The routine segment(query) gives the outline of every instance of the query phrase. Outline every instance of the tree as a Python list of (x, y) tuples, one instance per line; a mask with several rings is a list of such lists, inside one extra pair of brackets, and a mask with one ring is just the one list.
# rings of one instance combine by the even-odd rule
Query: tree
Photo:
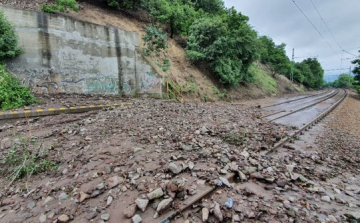
[(19, 80), (8, 72), (6, 71), (4, 63), (6, 59), (11, 59), (22, 53), (22, 50), (18, 46), (18, 37), (13, 26), (6, 18), (0, 10), (0, 109), (4, 110), (8, 109), (17, 108), (26, 105), (28, 105), (35, 102), (35, 99), (28, 89), (20, 85)]
[(341, 88), (352, 88), (353, 86), (354, 81), (354, 77), (350, 75), (346, 74), (341, 74), (336, 81), (334, 81), (331, 85), (332, 87)]
[(312, 75), (313, 81), (312, 85), (309, 87), (313, 88), (318, 89), (322, 87), (324, 83), (323, 76), (324, 78), (324, 71), (321, 65), (316, 58), (309, 58), (303, 61), (303, 62), (309, 65)]
[(291, 63), (289, 58), (287, 57), (285, 49), (286, 45), (283, 43), (279, 45), (276, 45), (270, 37), (265, 36), (261, 36), (259, 39), (260, 49), (260, 54), (261, 62), (264, 63), (268, 64), (273, 72), (289, 76), (291, 69)]
[[(355, 79), (356, 82), (357, 80), (357, 84), (360, 85), (360, 59), (357, 59), (351, 62), (356, 65), (356, 66), (353, 71), (353, 72), (355, 75), (354, 79)], [(359, 52), (360, 54), (360, 51)]]
[[(295, 72), (296, 70), (300, 71), (301, 75), (303, 76), (303, 80), (302, 83), (307, 87), (313, 88), (315, 80), (314, 81), (314, 77), (311, 71), (311, 69), (309, 65), (303, 61), (303, 62), (295, 64)], [(295, 79), (295, 76), (294, 77)]]
[(193, 61), (203, 61), (207, 62), (210, 69), (220, 78), (220, 82), (226, 85), (235, 85), (243, 81), (248, 79), (248, 68), (258, 57), (257, 33), (248, 25), (248, 17), (237, 12), (234, 8), (230, 8), (224, 14), (216, 16), (200, 18), (194, 22), (189, 31), (188, 45), (186, 51), (189, 58)]
[[(309, 59), (304, 60), (300, 63), (296, 63), (295, 66), (295, 73), (297, 69), (298, 70), (300, 71), (303, 77), (303, 82), (302, 82), (305, 86), (310, 88), (317, 89), (321, 88), (324, 84), (323, 75), (324, 75), (324, 71), (322, 68), (321, 64), (314, 58), (307, 58)], [(295, 80), (298, 78), (294, 75)]]
[(224, 2), (221, 0), (192, 0), (192, 2), (194, 2), (196, 10), (200, 10), (200, 9), (207, 13), (214, 14), (220, 14), (225, 11), (225, 9)]
[(189, 0), (172, 0), (174, 1), (166, 0), (151, 0), (147, 1), (144, 1), (142, 5), (149, 13), (151, 18), (153, 19), (153, 23), (159, 22), (168, 25), (170, 29), (170, 38), (174, 38), (174, 34), (184, 34), (186, 35), (188, 31), (190, 26), (194, 20), (197, 16), (197, 12), (193, 6), (193, 3)]
[(109, 6), (115, 8), (123, 8), (135, 10), (139, 7), (141, 6), (142, 0), (106, 0), (108, 5)]
[(11, 23), (7, 20), (3, 13), (3, 12), (0, 11), (0, 63), (6, 59), (9, 58), (13, 58), (19, 55), (22, 51), (18, 46), (18, 37), (15, 32), (15, 30)]
[(305, 80), (305, 77), (300, 70), (296, 68), (296, 64), (295, 63), (295, 67), (293, 71), (293, 77), (295, 81), (301, 84), (303, 84)]

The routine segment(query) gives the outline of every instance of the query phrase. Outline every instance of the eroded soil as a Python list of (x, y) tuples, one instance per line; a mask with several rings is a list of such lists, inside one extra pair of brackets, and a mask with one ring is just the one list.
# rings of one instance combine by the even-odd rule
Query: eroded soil
[[(293, 128), (271, 123), (262, 118), (263, 110), (250, 105), (181, 103), (148, 99), (134, 100), (131, 106), (81, 114), (63, 115), (23, 120), (0, 126), (1, 167), (2, 175), (0, 179), (0, 222), (132, 222), (131, 216), (141, 217), (143, 222), (159, 222), (167, 211), (175, 210), (212, 185), (219, 188), (213, 193), (176, 218), (173, 222), (201, 222), (209, 210), (208, 222), (345, 222), (350, 215), (355, 218), (360, 206), (359, 163), (359, 140), (349, 133), (349, 127), (335, 124), (340, 120), (345, 109), (349, 114), (359, 114), (359, 101), (353, 94), (324, 121), (308, 132), (297, 141), (267, 156), (260, 155), (261, 151), (269, 149)], [(10, 152), (20, 149), (27, 150), (32, 154), (42, 152), (38, 159), (45, 159), (56, 164), (56, 169), (36, 174), (28, 174), (17, 180), (12, 180), (13, 170), (21, 164), (9, 161)], [(233, 182), (221, 181), (222, 177), (234, 172), (239, 177)], [(156, 189), (163, 191), (155, 196), (149, 194)], [(229, 197), (233, 202), (228, 203)]]

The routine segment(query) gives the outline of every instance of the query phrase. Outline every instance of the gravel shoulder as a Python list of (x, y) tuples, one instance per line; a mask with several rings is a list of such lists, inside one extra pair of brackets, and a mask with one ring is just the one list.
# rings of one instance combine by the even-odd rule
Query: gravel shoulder
[(353, 137), (357, 137), (360, 141), (360, 116), (359, 118), (360, 110), (360, 97), (359, 95), (354, 93), (355, 92), (350, 92), (349, 96), (346, 101), (339, 106), (339, 109), (335, 110), (333, 114), (333, 118), (329, 124), (329, 128), (340, 131), (341, 132), (352, 135)]

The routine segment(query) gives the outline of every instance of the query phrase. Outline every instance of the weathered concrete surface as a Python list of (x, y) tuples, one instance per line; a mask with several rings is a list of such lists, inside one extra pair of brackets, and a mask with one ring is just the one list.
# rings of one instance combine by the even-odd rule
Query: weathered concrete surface
[(62, 92), (71, 93), (104, 94), (116, 94), (120, 93), (131, 96), (138, 94), (147, 94), (157, 97), (162, 97), (162, 79), (144, 59), (139, 51), (139, 37), (137, 33), (122, 30), (93, 24), (73, 19), (73, 18), (60, 15), (52, 15), (40, 12), (15, 9), (6, 7), (0, 7), (8, 19), (15, 25), (19, 38), (19, 42), (25, 52), (20, 56), (8, 62), (8, 67), (10, 71), (20, 78), (23, 84), (28, 86), (36, 93), (58, 93)]

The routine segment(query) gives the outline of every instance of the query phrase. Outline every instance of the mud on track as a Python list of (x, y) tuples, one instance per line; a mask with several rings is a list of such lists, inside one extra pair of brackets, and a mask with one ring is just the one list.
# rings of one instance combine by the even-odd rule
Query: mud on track
[[(293, 128), (269, 122), (262, 118), (262, 109), (244, 105), (218, 104), (183, 104), (151, 100), (134, 100), (133, 106), (88, 113), (37, 118), (0, 126), (0, 144), (2, 176), (0, 180), (1, 189), (0, 222), (38, 222), (43, 219), (48, 222), (59, 221), (66, 217), (73, 222), (131, 222), (130, 218), (125, 217), (124, 212), (132, 212), (127, 208), (132, 206), (137, 198), (148, 199), (148, 193), (160, 187), (164, 195), (150, 201), (143, 213), (138, 207), (135, 213), (140, 215), (144, 222), (158, 222), (161, 218), (154, 219), (155, 210), (159, 208), (161, 201), (173, 199), (168, 210), (175, 209), (203, 191), (206, 186), (222, 185), (213, 195), (205, 198), (173, 222), (183, 222), (187, 219), (191, 222), (202, 222), (202, 211), (207, 208), (210, 212), (209, 222), (237, 221), (239, 219), (246, 222), (315, 222), (335, 220), (339, 222), (344, 220), (343, 212), (331, 211), (335, 203), (337, 207), (349, 206), (344, 211), (355, 211), (359, 204), (359, 196), (355, 187), (340, 190), (353, 193), (352, 199), (338, 205), (330, 196), (330, 203), (323, 202), (322, 182), (331, 175), (321, 177), (312, 170), (335, 167), (323, 156), (317, 156), (322, 147), (308, 153), (297, 150), (290, 150), (269, 156), (261, 156), (259, 151), (269, 149)], [(42, 173), (16, 181), (10, 186), (6, 177), (12, 167), (4, 162), (4, 158), (12, 147), (28, 141), (22, 138), (32, 139), (27, 148), (31, 151), (37, 151), (41, 144), (44, 151), (43, 156), (57, 163), (57, 170)], [(239, 176), (235, 182), (219, 182), (220, 178), (229, 173), (235, 173)], [(225, 204), (229, 198), (233, 199), (233, 206), (227, 208)], [(215, 203), (219, 204), (220, 210), (214, 210)], [(356, 172), (348, 172), (344, 170), (344, 174), (353, 174)]]
[[(215, 184), (221, 172), (227, 172), (227, 169), (221, 171), (227, 164), (237, 160), (244, 148), (254, 152), (272, 145), (286, 134), (286, 127), (271, 124), (261, 118), (259, 109), (238, 105), (194, 104), (184, 104), (164, 102), (152, 100), (137, 100), (131, 108), (116, 108), (112, 110), (71, 115), (63, 115), (25, 120), (1, 127), (0, 137), (1, 141), (1, 156), (5, 157), (11, 147), (22, 142), (23, 138), (32, 139), (27, 149), (35, 152), (42, 145), (48, 158), (58, 164), (58, 169), (20, 180), (8, 187), (9, 179), (2, 177), (0, 181), (2, 198), (1, 213), (5, 213), (2, 219), (6, 222), (11, 220), (18, 221), (38, 221), (41, 214), (46, 214), (55, 219), (63, 213), (76, 222), (83, 221), (91, 217), (99, 220), (104, 212), (110, 214), (110, 222), (130, 222), (121, 212), (137, 198), (173, 179), (180, 180), (185, 177), (187, 190), (195, 193), (205, 184)], [(178, 175), (168, 170), (168, 165), (172, 162), (182, 168), (194, 162), (193, 171), (186, 168)], [(142, 217), (145, 222), (156, 222), (153, 218), (154, 211), (150, 206)], [(110, 188), (110, 177), (118, 177), (119, 182), (114, 188)], [(80, 193), (85, 193), (93, 197), (79, 203)], [(58, 200), (61, 193), (66, 193), (68, 199)], [(110, 205), (105, 204), (109, 196), (113, 199)], [(174, 206), (182, 199), (175, 199)], [(97, 188), (103, 181), (104, 187)], [(52, 201), (44, 204), (47, 198)], [(3, 176), (9, 174), (5, 169)], [(9, 164), (2, 163), (2, 168)], [(183, 196), (191, 196), (187, 192)], [(30, 192), (30, 196), (23, 197)]]

